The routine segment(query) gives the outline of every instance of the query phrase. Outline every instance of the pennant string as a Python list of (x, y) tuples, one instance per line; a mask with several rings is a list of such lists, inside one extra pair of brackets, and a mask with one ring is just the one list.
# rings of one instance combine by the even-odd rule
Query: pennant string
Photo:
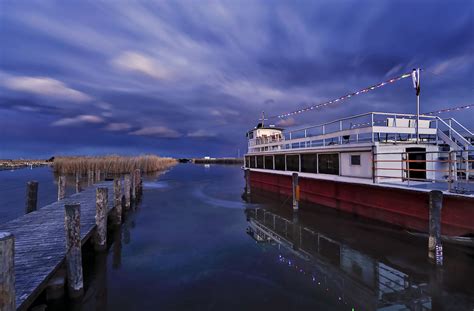
[(268, 118), (283, 118), (298, 114), (312, 110), (317, 109), (343, 101), (350, 98), (379, 88), (406, 78), (411, 77), (411, 71), (410, 73), (406, 73), (388, 80), (365, 88), (345, 95), (338, 98), (321, 103), (313, 105), (297, 110), (282, 114), (278, 115), (271, 116)]

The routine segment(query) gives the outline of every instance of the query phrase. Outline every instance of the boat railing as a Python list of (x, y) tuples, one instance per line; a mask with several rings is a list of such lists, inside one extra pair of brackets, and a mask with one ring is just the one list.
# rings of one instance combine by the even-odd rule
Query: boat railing
[[(375, 183), (401, 183), (411, 186), (429, 183), (439, 183), (441, 187), (450, 191), (455, 192), (471, 193), (474, 189), (471, 185), (474, 184), (474, 151), (447, 151), (422, 151), (400, 152), (386, 152), (373, 154), (373, 178)], [(447, 187), (442, 187), (442, 184), (447, 184)]]
[[(316, 147), (332, 145), (339, 145), (355, 143), (383, 142), (390, 143), (412, 143), (416, 142), (416, 115), (396, 113), (369, 112), (317, 125), (285, 131), (280, 139), (276, 141), (271, 141), (264, 139), (256, 140), (258, 139), (249, 140), (249, 152), (260, 152), (271, 151), (277, 149), (290, 149)], [(419, 125), (420, 140), (429, 143), (437, 143), (438, 117), (421, 115)]]

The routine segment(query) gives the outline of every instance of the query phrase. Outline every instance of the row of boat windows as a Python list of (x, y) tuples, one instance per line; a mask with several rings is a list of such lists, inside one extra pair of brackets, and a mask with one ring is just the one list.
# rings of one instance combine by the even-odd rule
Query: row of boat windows
[(326, 154), (306, 154), (282, 155), (246, 156), (246, 167), (251, 168), (269, 169), (273, 170), (315, 173), (339, 175), (339, 153)]

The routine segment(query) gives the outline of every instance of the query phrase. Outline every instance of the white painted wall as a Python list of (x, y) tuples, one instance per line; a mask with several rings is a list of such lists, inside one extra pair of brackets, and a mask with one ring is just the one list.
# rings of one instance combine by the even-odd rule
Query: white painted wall
[[(358, 177), (367, 178), (372, 178), (372, 156), (371, 152), (352, 152), (348, 153), (340, 153), (340, 167), (342, 176)], [(361, 165), (351, 165), (351, 155), (361, 155)]]

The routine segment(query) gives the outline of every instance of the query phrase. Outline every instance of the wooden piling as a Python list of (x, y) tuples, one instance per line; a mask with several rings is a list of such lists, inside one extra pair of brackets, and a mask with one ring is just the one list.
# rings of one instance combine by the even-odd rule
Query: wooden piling
[(143, 191), (142, 177), (140, 169), (138, 169), (134, 172), (136, 172), (136, 194), (138, 200), (141, 196)]
[(63, 199), (65, 198), (66, 186), (66, 176), (61, 175), (58, 179), (58, 201)]
[(87, 173), (88, 182), (88, 186), (92, 185), (93, 183), (93, 171), (89, 169)]
[(245, 193), (246, 195), (250, 195), (251, 194), (250, 177), (250, 171), (249, 169), (245, 169), (244, 173), (245, 179)]
[(38, 186), (38, 182), (36, 181), (31, 181), (27, 183), (26, 202), (25, 214), (32, 212), (37, 210), (37, 204)]
[(441, 214), (443, 199), (443, 195), (442, 191), (436, 190), (432, 190), (429, 194), (429, 229), (428, 252), (428, 256), (431, 261), (437, 265), (443, 265), (443, 249), (441, 239)]
[(130, 173), (131, 185), (131, 199), (134, 203), (137, 198), (137, 184), (135, 178), (135, 171), (134, 171)]
[(81, 176), (79, 172), (76, 172), (75, 177), (75, 183), (76, 189), (76, 193), (78, 193), (82, 191), (81, 184)]
[(121, 224), (122, 220), (122, 207), (121, 196), (122, 198), (121, 189), (121, 184), (120, 179), (116, 178), (114, 180), (114, 204), (115, 214), (114, 212), (115, 218), (114, 216), (115, 224)]
[(66, 241), (66, 257), (68, 292), (70, 297), (75, 298), (80, 297), (83, 293), (83, 282), (82, 259), (81, 245), (80, 222), (80, 204), (77, 203), (65, 204), (65, 219)]
[(300, 190), (298, 182), (298, 173), (293, 173), (292, 176), (292, 187), (293, 205), (293, 210), (298, 210), (299, 208)]
[(98, 188), (96, 191), (96, 217), (95, 215), (96, 227), (94, 241), (94, 247), (96, 251), (102, 251), (106, 249), (107, 245), (107, 224), (108, 202), (108, 188)]
[(15, 240), (14, 236), (10, 233), (6, 232), (0, 232), (0, 302), (0, 310), (11, 311), (17, 310), (16, 309), (15, 282), (14, 261), (14, 248)]
[(131, 191), (131, 177), (129, 174), (125, 174), (127, 175), (124, 175), (124, 192), (125, 202), (124, 206), (127, 211), (130, 207), (131, 203), (130, 199)]

